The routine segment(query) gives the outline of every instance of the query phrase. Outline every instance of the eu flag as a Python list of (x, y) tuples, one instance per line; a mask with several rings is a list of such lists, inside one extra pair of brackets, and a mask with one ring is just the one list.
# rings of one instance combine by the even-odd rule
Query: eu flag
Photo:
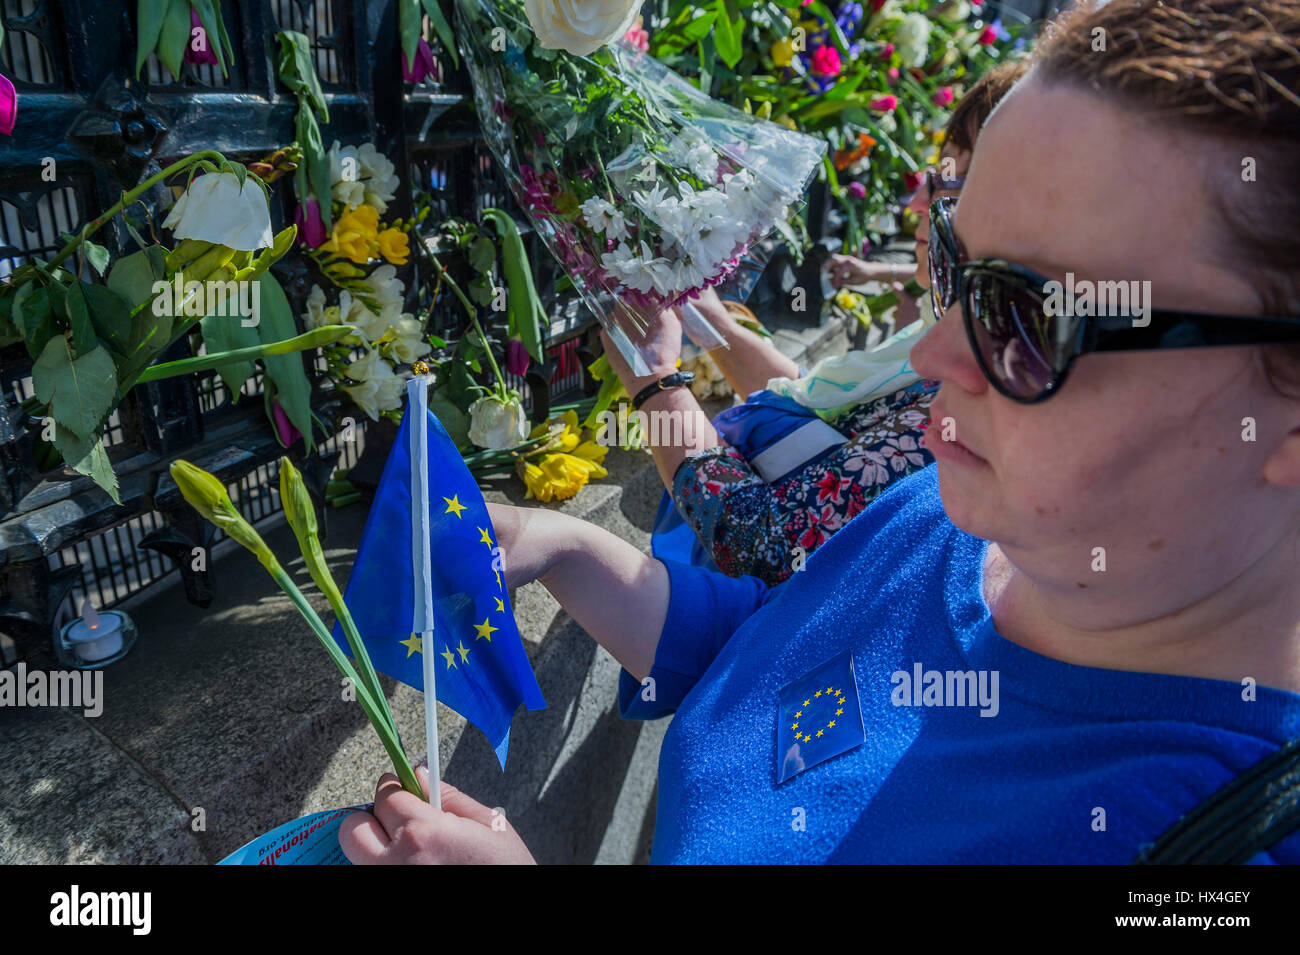
[[(529, 663), (512, 612), (494, 532), (482, 495), (450, 437), (425, 402), (426, 378), (413, 381), (398, 436), (390, 452), (367, 520), (344, 597), (376, 670), (422, 691), (425, 685), (421, 634), (430, 630), (436, 651), (436, 698), (478, 727), (489, 739), (504, 770), (512, 717), (521, 702), (532, 711), (546, 706)], [(332, 634), (344, 652), (351, 652), (338, 623)], [(421, 508), (427, 513), (428, 546), (422, 547)]]
[(779, 693), (776, 764), (778, 784), (824, 761), (856, 747), (865, 741), (865, 733), (851, 651), (846, 652), (812, 669), (804, 676), (784, 687)]

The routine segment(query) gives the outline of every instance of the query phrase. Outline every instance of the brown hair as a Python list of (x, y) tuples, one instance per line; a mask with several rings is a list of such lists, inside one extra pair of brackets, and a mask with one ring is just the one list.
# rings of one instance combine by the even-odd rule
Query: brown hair
[[(1050, 25), (1033, 58), (1035, 75), (1048, 83), (1064, 83), (1099, 94), (1153, 120), (1207, 135), (1230, 149), (1207, 149), (1200, 159), (1208, 190), (1224, 225), (1216, 237), (1225, 258), (1236, 263), (1254, 283), (1266, 314), (1300, 314), (1300, 118), (1300, 2), (1287, 0), (1114, 0), (1101, 7), (1086, 5), (1067, 12)], [(1279, 358), (1295, 366), (1285, 378), (1300, 378), (1300, 344), (1263, 348), (1268, 378), (1278, 385)]]
[(973, 151), (979, 130), (997, 105), (1006, 95), (1012, 87), (1028, 70), (1029, 61), (1023, 58), (1001, 64), (990, 70), (973, 85), (954, 108), (945, 127), (945, 142), (956, 148), (969, 152)]

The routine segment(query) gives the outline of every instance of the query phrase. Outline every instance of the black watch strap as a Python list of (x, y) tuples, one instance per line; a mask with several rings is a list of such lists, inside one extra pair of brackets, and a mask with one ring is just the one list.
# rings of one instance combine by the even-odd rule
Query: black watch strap
[(691, 371), (679, 371), (662, 378), (641, 390), (632, 400), (633, 409), (639, 410), (642, 404), (653, 395), (665, 390), (690, 384), (696, 376)]

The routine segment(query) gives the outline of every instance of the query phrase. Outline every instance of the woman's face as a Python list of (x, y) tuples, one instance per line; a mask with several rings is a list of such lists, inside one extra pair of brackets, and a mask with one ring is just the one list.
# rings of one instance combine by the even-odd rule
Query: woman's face
[[(954, 523), (970, 533), (996, 542), (1012, 563), (1074, 601), (1088, 629), (1121, 625), (1107, 615), (1167, 614), (1194, 602), (1258, 563), (1300, 543), (1300, 402), (1277, 395), (1263, 376), (1260, 348), (1198, 348), (1082, 355), (1057, 395), (1038, 405), (1017, 404), (992, 390), (975, 362), (957, 302), (911, 351), (917, 373), (942, 380), (925, 441), (936, 456), (943, 505)], [(1149, 281), (1153, 307), (1242, 314), (1262, 312), (1255, 289), (1213, 244), (1221, 231), (1204, 183), (1218, 175), (1219, 189), (1241, 187), (1239, 150), (1187, 132), (1167, 131), (1087, 93), (1045, 86), (1032, 77), (1009, 96), (984, 128), (952, 223), (970, 258), (999, 257), (1022, 264), (1052, 279)], [(1253, 201), (1248, 192), (1229, 201)]]
[[(908, 203), (906, 207), (918, 216), (919, 222), (915, 235), (915, 249), (917, 261), (915, 276), (917, 283), (927, 290), (930, 286), (928, 259), (929, 209), (934, 197), (960, 194), (952, 190), (939, 190), (932, 195), (926, 181)], [(948, 177), (965, 177), (972, 155), (969, 151), (945, 144), (940, 153), (940, 158), (936, 173)]]

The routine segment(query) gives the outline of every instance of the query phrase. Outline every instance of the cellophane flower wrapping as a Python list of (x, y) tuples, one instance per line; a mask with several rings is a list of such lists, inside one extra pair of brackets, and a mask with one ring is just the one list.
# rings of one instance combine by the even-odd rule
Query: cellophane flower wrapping
[[(797, 206), (825, 151), (825, 142), (714, 101), (624, 38), (588, 58), (540, 47), (526, 19), (522, 0), (457, 0), (458, 36), (473, 82), (476, 105), (484, 135), (520, 207), (637, 375), (650, 374), (647, 324), (660, 312), (728, 279), (750, 246), (765, 236)], [(693, 336), (714, 336), (712, 347), (726, 343), (714, 328), (695, 322)]]

